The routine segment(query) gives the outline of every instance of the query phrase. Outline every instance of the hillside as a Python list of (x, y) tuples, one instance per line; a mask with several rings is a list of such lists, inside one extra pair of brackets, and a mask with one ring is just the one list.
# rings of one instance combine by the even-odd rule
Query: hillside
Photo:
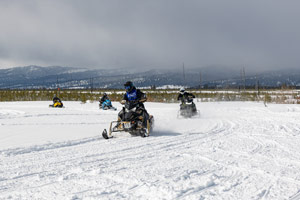
[(183, 76), (183, 71), (179, 68), (174, 70), (160, 69), (151, 70), (141, 69), (131, 69), (126, 71), (123, 69), (113, 69), (109, 70), (99, 69), (74, 68), (55, 66), (50, 67), (26, 66), (7, 69), (0, 69), (0, 89), (29, 89), (46, 88), (50, 89), (59, 88), (81, 89), (94, 88), (123, 88), (123, 84), (128, 80), (132, 80), (138, 87), (150, 87), (155, 85), (156, 87), (175, 86), (197, 87), (212, 88), (236, 88), (245, 86), (248, 87), (254, 87), (259, 81), (259, 85), (263, 87), (279, 87), (283, 85), (296, 87), (300, 87), (300, 69), (261, 72), (257, 73), (251, 72), (245, 74), (245, 82), (241, 75), (240, 70), (227, 67), (213, 66), (201, 68), (187, 68), (185, 71), (185, 76)]

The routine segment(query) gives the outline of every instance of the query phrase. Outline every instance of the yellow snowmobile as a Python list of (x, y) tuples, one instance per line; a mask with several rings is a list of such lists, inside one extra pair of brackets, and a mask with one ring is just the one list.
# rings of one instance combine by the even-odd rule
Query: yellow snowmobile
[(49, 105), (49, 107), (62, 108), (63, 108), (63, 104), (61, 100), (57, 97), (54, 97), (53, 100), (53, 104), (51, 105)]
[(51, 107), (55, 107), (62, 108), (63, 107), (63, 103), (59, 102), (55, 102), (54, 104), (48, 106)]

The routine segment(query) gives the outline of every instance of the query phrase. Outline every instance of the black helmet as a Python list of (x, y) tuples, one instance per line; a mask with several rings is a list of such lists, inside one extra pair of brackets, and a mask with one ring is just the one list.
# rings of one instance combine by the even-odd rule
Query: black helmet
[(132, 82), (131, 81), (127, 81), (124, 85), (125, 88), (127, 92), (130, 92), (133, 88), (134, 87)]
[(107, 95), (104, 91), (103, 96), (107, 96)]

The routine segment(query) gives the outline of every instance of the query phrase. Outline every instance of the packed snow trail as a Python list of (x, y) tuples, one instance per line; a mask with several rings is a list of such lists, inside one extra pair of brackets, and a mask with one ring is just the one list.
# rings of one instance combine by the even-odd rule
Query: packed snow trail
[[(101, 131), (109, 126), (109, 122), (116, 119), (118, 111), (99, 111), (97, 103), (64, 102), (65, 109), (48, 108), (48, 102), (0, 102), (0, 199), (294, 199), (300, 199), (300, 105), (270, 105), (266, 107), (261, 103), (234, 102), (230, 103), (197, 103), (197, 107), (201, 112), (201, 117), (193, 119), (177, 119), (178, 104), (146, 103), (146, 107), (149, 113), (154, 115), (155, 125), (153, 134), (149, 138), (132, 137), (128, 134), (120, 133), (110, 140), (102, 139)], [(113, 102), (119, 112), (121, 104)]]

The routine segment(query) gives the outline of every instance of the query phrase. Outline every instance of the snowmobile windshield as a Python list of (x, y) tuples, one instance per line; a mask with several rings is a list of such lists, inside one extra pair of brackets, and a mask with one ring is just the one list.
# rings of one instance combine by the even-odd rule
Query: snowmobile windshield
[(127, 113), (130, 112), (135, 112), (136, 111), (136, 107), (134, 107), (130, 109), (127, 108), (125, 109)]
[(133, 111), (133, 113), (136, 109), (136, 103), (134, 102), (126, 102), (125, 107), (128, 111)]
[(187, 100), (188, 103), (192, 103), (193, 102), (193, 98), (188, 97)]

